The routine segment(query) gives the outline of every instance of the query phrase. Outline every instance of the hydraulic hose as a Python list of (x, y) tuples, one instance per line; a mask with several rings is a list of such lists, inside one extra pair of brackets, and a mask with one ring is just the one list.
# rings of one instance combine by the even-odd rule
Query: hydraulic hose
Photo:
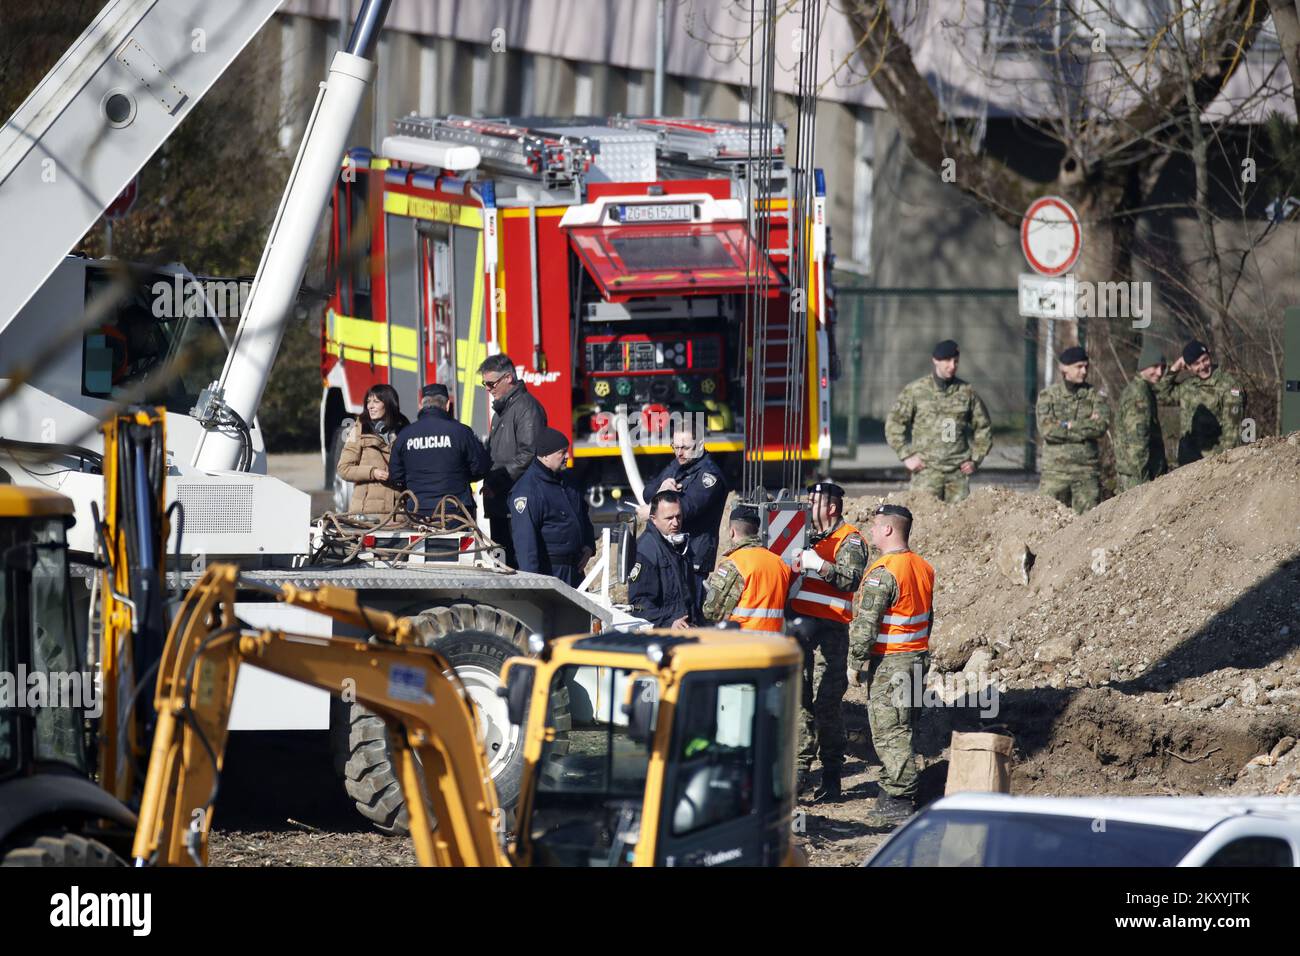
[(633, 450), (625, 405), (620, 406), (615, 415), (615, 419), (621, 459), (628, 479), (629, 485), (637, 501), (644, 501), (644, 482), (640, 474)]

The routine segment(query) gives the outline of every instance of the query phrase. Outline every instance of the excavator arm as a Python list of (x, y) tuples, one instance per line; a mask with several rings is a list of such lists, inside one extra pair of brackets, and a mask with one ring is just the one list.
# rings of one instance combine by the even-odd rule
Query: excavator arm
[(214, 564), (190, 592), (172, 628), (161, 661), (156, 694), (157, 723), (133, 849), (136, 864), (203, 865), (228, 733), (228, 722), (239, 664), (247, 663), (337, 694), (351, 694), (386, 722), (407, 808), (417, 857), (422, 866), (508, 866), (498, 838), (500, 812), (485, 756), (476, 734), (476, 717), (470, 699), (447, 661), (434, 650), (413, 645), (409, 621), (362, 607), (351, 590), (324, 588), (312, 592), (287, 586), (280, 594), (286, 602), (316, 610), (341, 621), (374, 629), (381, 643), (249, 629), (233, 613), (239, 569), (230, 564)]

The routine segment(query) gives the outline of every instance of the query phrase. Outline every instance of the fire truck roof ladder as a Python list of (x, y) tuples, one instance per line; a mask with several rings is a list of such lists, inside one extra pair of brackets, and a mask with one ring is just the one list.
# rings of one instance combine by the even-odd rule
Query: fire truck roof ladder
[(741, 122), (668, 118), (617, 118), (611, 123), (621, 128), (652, 131), (658, 134), (660, 154), (665, 158), (708, 163), (744, 163), (755, 153), (764, 151), (774, 159), (783, 155), (785, 147), (785, 130), (779, 123)]
[(504, 174), (540, 180), (548, 188), (571, 186), (589, 167), (599, 147), (583, 137), (567, 137), (494, 120), (452, 116), (444, 118), (411, 115), (394, 121), (393, 130), (395, 135), (474, 147), (479, 151), (481, 168)]

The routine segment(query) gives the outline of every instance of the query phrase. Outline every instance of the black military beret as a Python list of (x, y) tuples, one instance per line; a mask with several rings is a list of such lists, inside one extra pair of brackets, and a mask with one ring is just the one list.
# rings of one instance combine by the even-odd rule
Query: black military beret
[(570, 443), (564, 434), (553, 428), (547, 427), (539, 433), (535, 443), (535, 454), (540, 458), (568, 448)]
[(873, 511), (873, 515), (888, 515), (901, 517), (910, 522), (914, 519), (909, 509), (901, 505), (887, 504), (882, 503)]
[(958, 343), (954, 340), (944, 340), (936, 344), (932, 353), (932, 357), (937, 360), (944, 360), (953, 358), (959, 356), (959, 352)]
[(840, 498), (845, 498), (845, 492), (843, 488), (837, 484), (829, 481), (820, 481), (815, 483), (808, 488), (808, 495), (817, 494)]
[(1137, 367), (1139, 370), (1166, 364), (1166, 359), (1162, 349), (1156, 341), (1144, 340)]
[(1071, 365), (1083, 362), (1088, 362), (1089, 359), (1085, 349), (1079, 346), (1073, 346), (1062, 351), (1059, 356), (1059, 362), (1063, 365)]
[(423, 386), (420, 392), (421, 398), (431, 398), (433, 397), (450, 398), (449, 392), (446, 385), (434, 383)]
[(759, 514), (757, 509), (751, 506), (743, 505), (738, 505), (732, 509), (728, 520), (750, 522), (756, 524), (760, 522)]
[(1209, 352), (1208, 347), (1203, 343), (1197, 340), (1191, 340), (1185, 345), (1182, 355), (1184, 363), (1189, 365), (1195, 362), (1201, 357)]

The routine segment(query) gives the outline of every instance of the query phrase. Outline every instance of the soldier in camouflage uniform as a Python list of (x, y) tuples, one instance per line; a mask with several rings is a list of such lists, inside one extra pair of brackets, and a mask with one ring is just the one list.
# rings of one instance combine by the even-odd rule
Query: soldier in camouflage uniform
[[(1186, 345), (1182, 355), (1169, 369), (1170, 374), (1155, 386), (1155, 394), (1162, 403), (1180, 405), (1180, 436), (1177, 458), (1179, 466), (1242, 445), (1241, 425), (1245, 414), (1246, 397), (1245, 390), (1235, 378), (1212, 363), (1212, 354), (1203, 343), (1194, 340)], [(1191, 376), (1179, 380), (1176, 375), (1185, 369)]]
[(911, 551), (908, 544), (913, 517), (908, 509), (900, 506), (883, 504), (876, 508), (867, 532), (871, 543), (881, 554), (866, 570), (850, 632), (848, 679), (852, 684), (868, 686), (868, 713), (873, 745), (882, 764), (879, 780), (881, 793), (867, 820), (876, 827), (901, 823), (915, 808), (919, 779), (913, 747), (913, 733), (929, 661), (928, 646), (933, 617), (934, 570), (925, 560)]
[(1119, 399), (1115, 426), (1112, 436), (1117, 471), (1117, 491), (1126, 491), (1167, 473), (1167, 463), (1163, 435), (1158, 414), (1158, 404), (1154, 388), (1166, 374), (1165, 357), (1154, 343), (1146, 342), (1138, 363), (1138, 374), (1129, 382)]
[(846, 740), (841, 701), (847, 688), (848, 626), (852, 619), (854, 597), (867, 564), (866, 546), (859, 531), (842, 518), (844, 490), (832, 482), (817, 482), (809, 491), (810, 516), (813, 529), (808, 548), (795, 557), (793, 569), (797, 576), (787, 604), (787, 615), (800, 619), (797, 636), (803, 651), (802, 687), (798, 761), (799, 769), (798, 792), (805, 792), (809, 787), (811, 766), (820, 749), (822, 781), (812, 798), (819, 803), (839, 801)]
[(937, 344), (932, 354), (933, 373), (911, 382), (903, 388), (887, 417), (885, 439), (912, 474), (910, 489), (926, 491), (947, 502), (960, 501), (969, 495), (969, 479), (992, 447), (991, 423), (986, 407), (971, 385), (955, 375), (960, 357), (956, 341), (946, 340)]
[(783, 629), (784, 610), (794, 573), (778, 556), (766, 548), (759, 534), (760, 527), (758, 511), (751, 506), (741, 505), (731, 511), (728, 533), (730, 544), (717, 568), (708, 580), (701, 613), (706, 621), (719, 622), (727, 620), (740, 624), (742, 629), (778, 632)]
[(1043, 389), (1038, 396), (1036, 414), (1038, 429), (1044, 440), (1041, 463), (1040, 491), (1081, 513), (1100, 503), (1100, 439), (1109, 428), (1110, 412), (1103, 395), (1086, 382), (1088, 371), (1088, 357), (1084, 349), (1076, 346), (1064, 350), (1059, 358), (1062, 379)]

